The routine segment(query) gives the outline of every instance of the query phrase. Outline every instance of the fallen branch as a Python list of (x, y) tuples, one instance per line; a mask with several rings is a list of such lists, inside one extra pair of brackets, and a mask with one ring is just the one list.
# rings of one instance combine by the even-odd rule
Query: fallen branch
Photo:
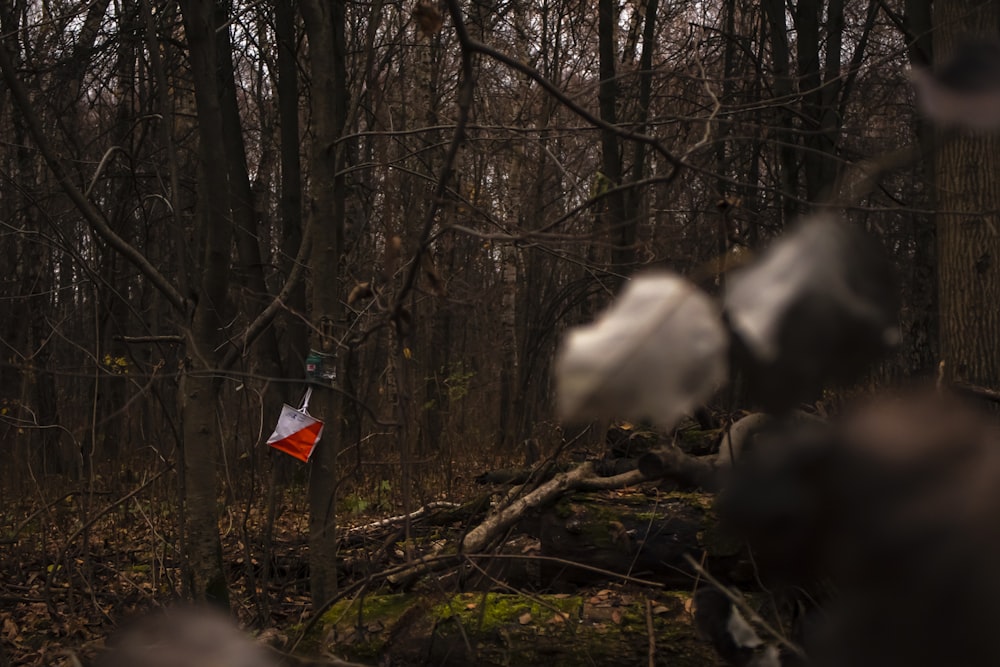
[[(608, 478), (595, 476), (593, 464), (588, 462), (564, 474), (560, 474), (531, 492), (517, 498), (465, 535), (458, 547), (458, 554), (477, 554), (485, 550), (529, 510), (549, 503), (568, 491), (577, 490), (596, 490), (618, 488), (643, 481), (644, 477), (638, 470)], [(392, 585), (405, 587), (431, 571), (451, 563), (451, 559), (442, 559), (440, 552), (415, 560), (411, 566), (388, 576), (387, 581)]]
[(718, 489), (721, 483), (719, 469), (715, 464), (707, 460), (688, 455), (675, 446), (668, 446), (648, 453), (640, 458), (638, 464), (638, 470), (645, 479), (658, 479), (667, 478), (681, 483), (688, 486), (700, 488), (707, 491), (714, 491)]
[(977, 385), (965, 382), (956, 382), (951, 385), (955, 392), (962, 395), (978, 398), (996, 403), (1000, 403), (1000, 391)]
[(352, 528), (346, 531), (343, 538), (345, 540), (355, 539), (360, 535), (365, 535), (383, 528), (402, 523), (408, 520), (412, 521), (432, 511), (442, 509), (455, 509), (462, 506), (458, 503), (443, 501), (438, 501), (429, 503), (414, 511), (409, 513), (386, 518), (363, 525)]

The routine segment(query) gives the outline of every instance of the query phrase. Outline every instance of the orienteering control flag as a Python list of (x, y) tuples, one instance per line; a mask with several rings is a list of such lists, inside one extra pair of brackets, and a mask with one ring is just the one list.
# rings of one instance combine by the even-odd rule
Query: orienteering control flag
[(301, 407), (297, 409), (284, 403), (276, 428), (268, 440), (268, 445), (275, 448), (303, 461), (307, 462), (316, 444), (320, 439), (324, 426), (323, 422), (309, 415), (307, 409), (312, 390), (309, 386), (302, 401)]

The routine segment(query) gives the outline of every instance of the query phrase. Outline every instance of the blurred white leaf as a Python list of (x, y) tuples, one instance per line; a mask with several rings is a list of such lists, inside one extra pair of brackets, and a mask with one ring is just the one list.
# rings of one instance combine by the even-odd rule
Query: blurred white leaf
[(671, 429), (681, 417), (709, 398), (726, 380), (728, 338), (716, 305), (693, 284), (675, 275), (660, 273), (634, 278), (619, 297), (593, 324), (578, 327), (568, 332), (556, 362), (556, 376), (559, 411), (564, 420), (577, 422), (603, 418), (650, 419), (662, 428)]
[(971, 39), (959, 44), (951, 58), (933, 72), (922, 68), (914, 68), (909, 75), (918, 93), (918, 102), (922, 111), (932, 120), (944, 126), (959, 126), (977, 130), (987, 130), (1000, 128), (1000, 40)]
[(896, 283), (891, 265), (878, 244), (859, 228), (840, 223), (828, 216), (816, 216), (775, 242), (754, 264), (732, 276), (725, 299), (725, 317), (735, 338), (736, 363), (745, 373), (753, 399), (767, 410), (782, 411), (812, 398), (828, 383), (853, 380), (879, 355), (898, 341)]

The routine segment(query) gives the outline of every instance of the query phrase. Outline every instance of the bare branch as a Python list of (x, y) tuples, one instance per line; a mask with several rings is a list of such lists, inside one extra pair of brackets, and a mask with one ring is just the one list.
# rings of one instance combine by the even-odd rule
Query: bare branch
[(187, 300), (149, 261), (140, 251), (116, 234), (110, 227), (102, 214), (96, 207), (72, 181), (59, 158), (48, 141), (37, 115), (32, 107), (26, 88), (18, 76), (5, 46), (0, 45), (0, 70), (23, 117), (34, 141), (49, 168), (56, 177), (64, 191), (96, 233), (137, 268), (171, 304), (177, 311), (186, 312)]
[(419, 239), (418, 247), (400, 290), (397, 294), (390, 316), (395, 320), (400, 316), (405, 298), (414, 287), (421, 264), (420, 259), (429, 246), (435, 219), (451, 178), (458, 152), (465, 139), (467, 125), (470, 114), (476, 82), (472, 62), (471, 39), (465, 27), (460, 8), (456, 0), (448, 0), (447, 4), (461, 47), (461, 76), (462, 82), (458, 92), (458, 117), (445, 160), (440, 172), (434, 194), (427, 212)]
[(312, 226), (308, 220), (306, 226), (298, 252), (288, 276), (280, 291), (249, 325), (240, 338), (228, 350), (220, 365), (223, 370), (230, 368), (244, 351), (266, 328), (273, 320), (303, 277), (312, 244), (311, 232)]
[(130, 344), (165, 343), (179, 344), (184, 342), (184, 337), (180, 335), (163, 334), (163, 335), (129, 336), (115, 336), (113, 340), (119, 340), (125, 343)]

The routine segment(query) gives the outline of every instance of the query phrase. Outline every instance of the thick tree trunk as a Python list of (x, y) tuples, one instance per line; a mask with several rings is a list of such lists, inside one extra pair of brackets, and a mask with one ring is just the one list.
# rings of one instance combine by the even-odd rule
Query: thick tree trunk
[[(1000, 246), (1000, 220), (996, 214), (1000, 206), (1000, 133), (970, 133), (948, 142), (940, 151), (936, 165), (941, 354), (951, 378), (993, 387), (1000, 385), (1000, 347), (996, 344), (1000, 331)], [(956, 0), (934, 3), (934, 55), (937, 62), (947, 61), (963, 41), (976, 34), (995, 37), (1000, 30), (1000, 4), (975, 0)]]
[(220, 382), (209, 375), (217, 364), (221, 325), (224, 319), (228, 293), (232, 231), (226, 159), (217, 75), (216, 27), (225, 23), (217, 12), (219, 7), (211, 0), (182, 0), (181, 5), (194, 83), (199, 127), (199, 165), (197, 223), (203, 250), (200, 275), (190, 283), (199, 287), (186, 339), (187, 373), (182, 382), (181, 399), (184, 464), (186, 537), (188, 578), (193, 598), (228, 606), (228, 593), (221, 558), (221, 544), (218, 528), (218, 452), (221, 442), (216, 411)]

